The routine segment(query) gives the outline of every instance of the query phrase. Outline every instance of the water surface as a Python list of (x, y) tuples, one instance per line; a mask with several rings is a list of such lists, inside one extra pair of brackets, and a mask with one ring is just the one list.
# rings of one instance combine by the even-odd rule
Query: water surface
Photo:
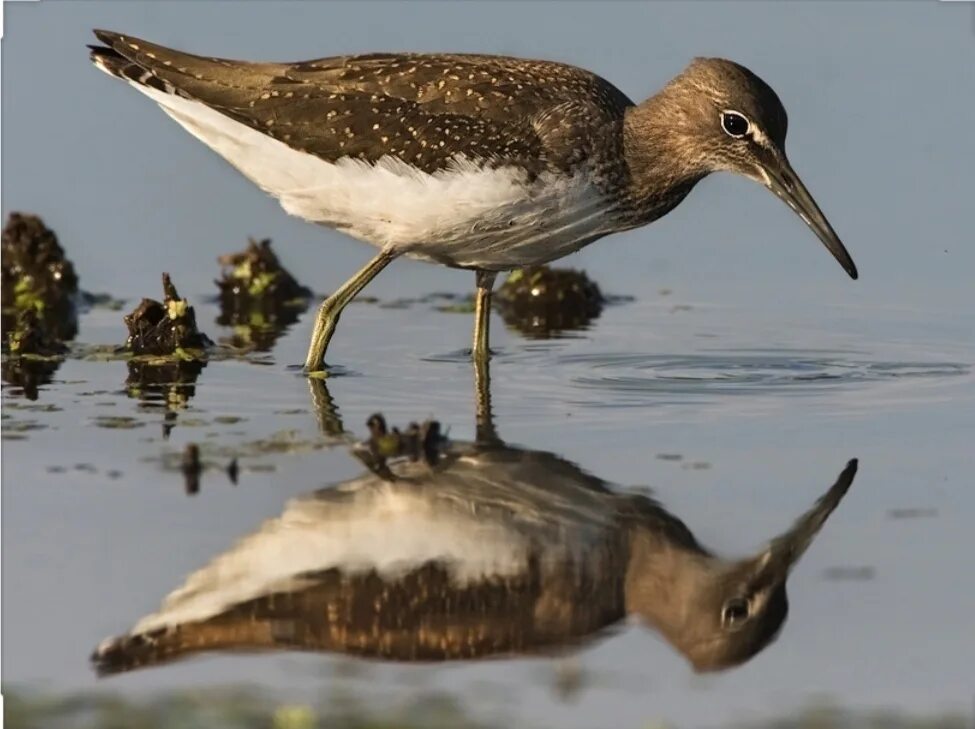
[[(346, 446), (377, 410), (395, 424), (435, 417), (459, 440), (475, 436), (472, 371), (465, 355), (472, 319), (418, 299), (435, 292), (469, 294), (472, 276), (405, 261), (393, 264), (367, 292), (381, 300), (348, 308), (328, 356), (339, 368), (327, 386), (333, 409), (323, 409), (299, 372), (311, 325), (308, 313), (261, 352), (210, 362), (196, 376), (170, 386), (132, 382), (125, 363), (71, 357), (32, 390), (3, 383), (3, 677), (7, 685), (142, 695), (165, 689), (246, 683), (301, 699), (347, 679), (366, 695), (388, 703), (421, 690), (447, 692), (487, 720), (536, 726), (644, 726), (653, 719), (702, 727), (789, 711), (825, 695), (842, 704), (919, 712), (971, 711), (975, 589), (970, 567), (975, 428), (975, 305), (970, 222), (972, 97), (965, 94), (971, 47), (971, 11), (953, 3), (878, 7), (872, 4), (575, 4), (572, 13), (552, 13), (548, 3), (501, 8), (493, 3), (276, 6), (254, 3), (27, 3), (7, 6), (3, 51), (4, 210), (36, 211), (54, 228), (78, 268), (82, 288), (128, 299), (157, 294), (159, 272), (167, 269), (212, 339), (230, 338), (212, 302), (217, 255), (242, 248), (248, 235), (271, 236), (285, 264), (316, 291), (333, 290), (367, 258), (366, 247), (288, 218), (141, 98), (89, 69), (83, 48), (91, 25), (116, 28), (203, 53), (283, 59), (391, 47), (484, 50), (561, 58), (595, 68), (634, 96), (645, 95), (701, 52), (727, 55), (749, 64), (779, 90), (790, 113), (789, 155), (856, 258), (863, 280), (851, 283), (792, 214), (755, 185), (720, 177), (705, 181), (674, 213), (650, 228), (598, 243), (565, 263), (586, 269), (608, 293), (634, 299), (608, 308), (587, 328), (549, 339), (527, 339), (493, 318), (493, 406), (498, 431), (508, 443), (553, 453), (623, 490), (647, 491), (721, 555), (748, 554), (810, 506), (851, 457), (860, 459), (857, 480), (789, 580), (790, 615), (777, 641), (739, 669), (702, 676), (651, 630), (632, 624), (566, 656), (416, 666), (358, 662), (323, 654), (211, 655), (98, 681), (87, 657), (101, 639), (126, 630), (193, 571), (284, 508), (289, 498), (350, 479), (363, 470)], [(96, 308), (81, 316), (78, 345), (117, 344), (125, 338), (119, 312)], [(187, 495), (178, 461), (189, 442), (200, 444), (206, 466), (197, 495)], [(578, 669), (585, 680), (567, 696), (561, 679)], [(234, 456), (241, 467), (237, 486), (222, 471)], [(905, 106), (939, 114), (904, 115)]]

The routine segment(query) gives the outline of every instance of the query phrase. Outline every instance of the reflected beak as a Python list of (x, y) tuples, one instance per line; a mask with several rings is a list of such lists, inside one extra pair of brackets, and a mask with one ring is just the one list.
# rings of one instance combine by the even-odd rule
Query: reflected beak
[(846, 466), (833, 486), (786, 532), (772, 540), (757, 560), (753, 585), (758, 586), (768, 586), (783, 583), (789, 573), (805, 552), (829, 516), (840, 502), (852, 484), (857, 471), (858, 463), (854, 458)]
[(762, 162), (761, 166), (768, 188), (793, 209), (815, 233), (853, 280), (858, 278), (857, 268), (848, 252), (812, 197), (783, 154), (778, 153)]

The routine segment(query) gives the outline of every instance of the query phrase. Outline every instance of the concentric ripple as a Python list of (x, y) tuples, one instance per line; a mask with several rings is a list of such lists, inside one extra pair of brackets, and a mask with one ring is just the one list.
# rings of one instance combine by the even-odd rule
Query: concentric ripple
[(895, 380), (955, 377), (971, 373), (970, 365), (956, 362), (876, 361), (854, 352), (803, 350), (728, 350), (679, 355), (655, 355), (622, 353), (565, 355), (559, 361), (567, 366), (584, 366), (588, 373), (575, 376), (572, 381), (579, 386), (622, 393), (645, 393), (730, 396), (763, 393), (810, 393), (832, 388)]

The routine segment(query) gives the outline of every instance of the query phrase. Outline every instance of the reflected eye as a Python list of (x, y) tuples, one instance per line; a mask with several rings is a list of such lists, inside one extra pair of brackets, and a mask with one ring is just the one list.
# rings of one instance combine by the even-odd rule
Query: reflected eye
[(739, 627), (749, 617), (749, 605), (746, 599), (740, 598), (733, 598), (724, 605), (722, 612), (722, 623), (725, 628), (734, 628)]
[(743, 137), (749, 131), (749, 122), (744, 116), (736, 112), (727, 111), (722, 113), (721, 118), (721, 125), (725, 132), (731, 136), (737, 138)]

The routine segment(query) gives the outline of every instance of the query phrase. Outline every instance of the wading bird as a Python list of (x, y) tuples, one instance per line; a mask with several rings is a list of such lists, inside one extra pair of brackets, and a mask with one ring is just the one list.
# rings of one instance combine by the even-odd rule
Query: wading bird
[(193, 55), (113, 32), (94, 31), (104, 46), (91, 46), (91, 59), (100, 69), (125, 80), (158, 103), (164, 111), (298, 217), (337, 229), (379, 247), (379, 254), (320, 305), (305, 365), (308, 372), (323, 369), (326, 349), (344, 307), (392, 260), (404, 255), (476, 272), (474, 359), (487, 358), (491, 290), (498, 272), (553, 261), (609, 234), (645, 225), (673, 210), (700, 180), (714, 171), (730, 171), (760, 182), (783, 200), (809, 225), (852, 278), (858, 278), (852, 259), (784, 154), (787, 114), (774, 90), (747, 68), (722, 58), (698, 58), (654, 96), (637, 105), (609, 82), (588, 71), (560, 63), (487, 55), (387, 53), (331, 57), (293, 63), (256, 63)]
[[(105, 640), (91, 656), (96, 670), (103, 675), (151, 666), (207, 651), (272, 649), (335, 652), (393, 661), (437, 661), (545, 653), (593, 641), (631, 616), (656, 630), (700, 672), (741, 665), (771, 643), (787, 617), (786, 578), (853, 483), (858, 463), (852, 459), (834, 484), (793, 526), (745, 559), (724, 559), (707, 550), (679, 518), (647, 495), (617, 490), (556, 454), (507, 445), (497, 435), (491, 419), (486, 370), (478, 380), (477, 439), (470, 443), (421, 438), (438, 452), (418, 447), (411, 456), (387, 462), (385, 420), (370, 418), (371, 439), (352, 448), (370, 469), (357, 477), (291, 500), (283, 511), (191, 575), (167, 597), (159, 610), (139, 620), (127, 634)], [(309, 380), (324, 432), (335, 437), (343, 432), (323, 381)], [(410, 431), (439, 434), (432, 425)]]

